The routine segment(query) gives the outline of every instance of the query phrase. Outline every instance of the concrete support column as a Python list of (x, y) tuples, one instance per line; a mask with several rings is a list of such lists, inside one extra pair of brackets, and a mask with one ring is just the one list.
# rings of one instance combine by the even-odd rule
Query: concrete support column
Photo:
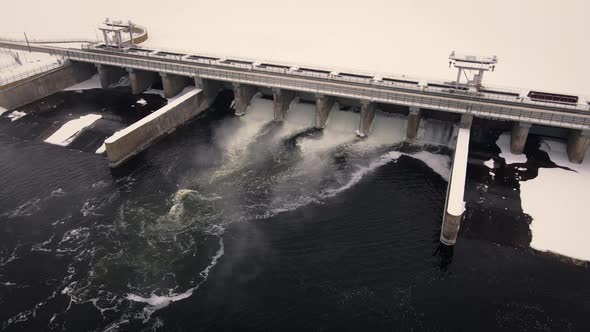
[(359, 128), (356, 133), (359, 137), (363, 137), (367, 136), (371, 129), (375, 115), (376, 111), (376, 104), (372, 102), (365, 100), (361, 100), (361, 110), (360, 115)]
[(188, 84), (188, 78), (181, 76), (170, 74), (164, 73), (160, 73), (161, 79), (162, 77), (162, 82), (164, 93), (165, 98), (171, 98), (179, 94)]
[(127, 70), (129, 78), (129, 82), (132, 90), (132, 94), (139, 94), (148, 89), (153, 85), (157, 78), (157, 73), (139, 70), (128, 68)]
[(581, 164), (583, 161), (589, 146), (590, 146), (590, 130), (584, 130), (586, 131), (578, 130), (572, 130), (569, 136), (567, 144), (567, 152), (570, 162), (578, 164)]
[(277, 88), (273, 88), (274, 110), (274, 121), (283, 121), (288, 110), (289, 106), (291, 102), (295, 96), (295, 92)]
[(122, 68), (110, 66), (98, 64), (95, 64), (99, 75), (101, 86), (103, 89), (108, 87), (113, 84), (118, 83), (122, 76), (126, 76), (126, 71)]
[(406, 133), (406, 137), (405, 141), (409, 143), (414, 143), (417, 137), (419, 126), (421, 109), (417, 107), (410, 107), (408, 116), (407, 121)]
[[(458, 133), (456, 146), (454, 154), (451, 174), (449, 181), (443, 221), (441, 228), (440, 241), (444, 244), (450, 246), (456, 243), (464, 208), (464, 195), (470, 135), (470, 128), (460, 127)], [(468, 121), (467, 117), (461, 122)]]
[(315, 128), (319, 129), (323, 129), (325, 126), (330, 112), (336, 100), (332, 97), (323, 95), (315, 95), (316, 107)]
[(221, 82), (195, 77), (194, 80), (194, 84), (197, 89), (201, 89), (203, 93), (203, 98), (199, 99), (199, 107), (203, 106), (204, 107), (209, 107), (213, 102), (222, 88)]
[(512, 154), (519, 155), (523, 153), (526, 142), (531, 124), (518, 122), (513, 125), (511, 133), (511, 138), (510, 149)]
[(460, 123), (460, 128), (469, 129), (470, 129), (473, 122), (473, 116), (469, 114), (464, 114), (461, 116)]
[(462, 219), (462, 214), (456, 216), (452, 214), (445, 210), (445, 214), (442, 225), (440, 238), (440, 242), (448, 246), (451, 246), (455, 244), (457, 239), (458, 233), (460, 227), (460, 223)]
[(256, 87), (249, 85), (234, 83), (234, 94), (235, 110), (235, 114), (240, 116), (245, 114), (248, 107), (252, 98), (257, 91)]

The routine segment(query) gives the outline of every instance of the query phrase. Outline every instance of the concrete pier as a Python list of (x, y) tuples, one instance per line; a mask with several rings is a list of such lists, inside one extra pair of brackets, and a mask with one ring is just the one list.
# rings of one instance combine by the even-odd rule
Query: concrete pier
[(361, 110), (360, 115), (359, 128), (356, 133), (359, 137), (363, 137), (367, 136), (370, 131), (372, 126), (376, 111), (376, 104), (372, 102), (365, 100), (361, 100)]
[(148, 89), (155, 83), (158, 77), (157, 74), (158, 73), (139, 70), (128, 68), (127, 70), (129, 78), (129, 82), (132, 90), (132, 94), (139, 94)]
[(283, 121), (288, 110), (289, 106), (296, 94), (292, 91), (276, 88), (272, 88), (274, 104), (273, 106), (274, 114), (274, 121)]
[(162, 77), (162, 82), (164, 93), (165, 98), (171, 98), (177, 95), (189, 84), (189, 80), (187, 77), (170, 74), (164, 73), (160, 73), (161, 79)]
[(174, 131), (179, 126), (183, 125), (206, 108), (205, 106), (197, 107), (201, 103), (198, 98), (203, 98), (202, 90), (195, 89), (185, 93), (165, 106), (128, 127), (116, 133), (105, 140), (106, 153), (111, 167), (117, 167), (127, 160), (145, 149), (154, 142), (163, 136)]
[(409, 112), (407, 119), (406, 136), (405, 141), (408, 143), (414, 143), (416, 140), (418, 132), (420, 119), (420, 108), (416, 107), (410, 107)]
[(512, 154), (519, 155), (523, 153), (526, 142), (531, 124), (519, 122), (517, 122), (513, 125), (511, 133), (510, 150)]
[(101, 86), (103, 89), (107, 88), (113, 84), (118, 83), (122, 77), (127, 75), (126, 70), (123, 68), (111, 66), (106, 65), (96, 64), (96, 68), (97, 68), (100, 80)]
[(194, 84), (196, 88), (202, 90), (203, 98), (199, 98), (199, 103), (200, 101), (199, 107), (206, 105), (207, 108), (212, 104), (220, 91), (223, 87), (221, 82), (217, 81), (211, 80), (195, 77), (194, 80)]
[(453, 246), (456, 242), (464, 208), (464, 195), (468, 155), (470, 135), (470, 129), (473, 117), (469, 115), (464, 115), (461, 120), (460, 128), (458, 133), (451, 174), (449, 181), (443, 221), (441, 228), (440, 242), (448, 246)]
[(315, 97), (316, 107), (315, 128), (319, 129), (323, 129), (325, 126), (330, 112), (333, 107), (335, 100), (333, 97), (324, 95), (316, 95)]
[(235, 83), (233, 84), (234, 90), (235, 114), (240, 116), (245, 114), (248, 107), (252, 98), (257, 91), (256, 87), (249, 85)]
[(569, 160), (573, 163), (580, 164), (584, 161), (584, 158), (588, 149), (590, 145), (590, 130), (580, 131), (582, 130), (572, 130), (569, 136), (567, 144), (567, 152)]
[(0, 106), (9, 110), (17, 108), (60, 91), (66, 88), (91, 78), (96, 73), (93, 65), (73, 62), (53, 70), (0, 87)]

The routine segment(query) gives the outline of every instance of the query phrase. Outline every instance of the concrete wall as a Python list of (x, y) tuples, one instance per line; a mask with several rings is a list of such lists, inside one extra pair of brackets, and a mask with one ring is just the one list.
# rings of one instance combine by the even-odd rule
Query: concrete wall
[(60, 91), (68, 87), (86, 80), (92, 77), (95, 73), (95, 69), (93, 65), (73, 62), (57, 69), (48, 72), (22, 81), (16, 84), (6, 88), (0, 89), (0, 106), (10, 110), (17, 108)]
[(186, 122), (206, 109), (209, 105), (198, 100), (205, 97), (201, 89), (195, 89), (186, 93), (162, 108), (105, 140), (106, 151), (111, 167), (116, 167), (143, 150), (151, 144), (163, 136), (174, 131), (177, 127), (186, 123)]

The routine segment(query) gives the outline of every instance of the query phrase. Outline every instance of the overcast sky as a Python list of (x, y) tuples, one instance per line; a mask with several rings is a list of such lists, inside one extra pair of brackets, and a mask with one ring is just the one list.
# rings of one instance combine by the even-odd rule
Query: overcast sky
[(299, 0), (295, 1), (265, 0), (230, 0), (220, 1), (170, 0), (166, 1), (106, 0), (89, 2), (81, 0), (21, 1), (4, 0), (0, 13), (0, 35), (26, 32), (30, 36), (95, 36), (95, 26), (106, 17), (130, 19), (148, 28), (151, 45), (254, 58), (262, 58), (376, 72), (385, 72), (452, 81), (456, 73), (448, 67), (448, 56), (451, 51), (481, 55), (498, 55), (499, 63), (495, 72), (487, 74), (483, 82), (492, 85), (522, 87), (575, 93), (590, 96), (590, 0), (503, 0), (485, 1), (465, 0), (451, 1), (429, 0), (367, 0), (359, 1), (337, 0)]

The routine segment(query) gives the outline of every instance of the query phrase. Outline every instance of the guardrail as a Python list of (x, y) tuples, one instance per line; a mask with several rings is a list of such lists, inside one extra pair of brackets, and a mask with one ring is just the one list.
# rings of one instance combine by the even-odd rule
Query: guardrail
[(4, 70), (0, 72), (0, 87), (34, 76), (40, 74), (56, 69), (63, 66), (69, 62), (66, 60), (57, 60), (59, 61), (29, 70), (13, 72), (12, 70)]
[[(252, 64), (238, 63), (222, 63), (215, 60), (189, 59), (190, 55), (135, 54), (118, 50), (89, 47), (82, 49), (70, 49), (46, 46), (35, 46), (36, 50), (65, 57), (70, 60), (172, 74), (263, 86), (352, 98), (392, 104), (397, 104), (465, 114), (471, 114), (479, 117), (528, 122), (552, 126), (580, 129), (590, 129), (590, 113), (587, 105), (565, 105), (553, 103), (528, 101), (522, 98), (507, 98), (506, 96), (491, 98), (486, 94), (453, 92), (443, 88), (421, 87), (399, 82), (386, 82), (363, 78), (351, 77), (334, 78), (323, 73), (313, 72), (303, 72), (299, 73), (287, 68), (261, 68)], [(27, 45), (14, 45), (15, 49)]]
[(263, 86), (273, 87), (359, 99), (365, 99), (385, 103), (398, 104), (465, 114), (471, 114), (479, 117), (528, 122), (554, 126), (583, 129), (590, 129), (590, 114), (582, 114), (558, 108), (552, 105), (551, 109), (540, 108), (536, 105), (520, 102), (507, 105), (476, 95), (460, 96), (453, 94), (412, 89), (391, 89), (394, 87), (358, 79), (330, 80), (315, 74), (298, 76), (286, 71), (276, 71), (271, 75), (267, 72), (261, 72), (243, 64), (227, 67), (217, 64), (182, 63), (180, 59), (174, 62), (152, 55), (136, 56), (122, 52), (104, 54), (108, 52), (95, 52), (71, 49), (66, 52), (69, 59), (79, 61), (181, 75)]
[[(94, 45), (84, 45), (83, 49), (116, 55), (123, 54), (133, 55), (161, 60), (165, 59), (178, 62), (185, 62), (234, 68), (243, 70), (260, 71), (272, 73), (323, 79), (328, 79), (336, 81), (351, 82), (357, 84), (370, 84), (376, 86), (410, 89), (416, 91), (430, 91), (457, 96), (478, 97), (486, 100), (523, 103), (540, 106), (585, 111), (590, 111), (590, 104), (584, 102), (576, 104), (559, 103), (535, 100), (521, 95), (522, 91), (501, 88), (487, 87), (488, 92), (470, 92), (459, 90), (444, 82), (436, 81), (429, 81), (424, 83), (440, 86), (421, 86), (417, 84), (402, 82), (413, 79), (406, 77), (402, 77), (386, 74), (369, 74), (356, 71), (331, 68), (323, 68), (315, 66), (307, 66), (291, 64), (287, 66), (272, 61), (264, 62), (241, 58), (226, 58), (210, 54), (198, 53), (184, 53), (178, 50), (157, 48), (152, 50), (166, 53), (149, 53), (137, 52), (107, 48), (98, 48)], [(518, 94), (518, 96), (509, 95), (507, 93)], [(293, 66), (301, 70), (292, 70)], [(269, 64), (270, 66), (257, 65), (259, 64)], [(496, 93), (490, 92), (490, 90), (500, 92)], [(221, 60), (209, 59), (213, 57)]]

